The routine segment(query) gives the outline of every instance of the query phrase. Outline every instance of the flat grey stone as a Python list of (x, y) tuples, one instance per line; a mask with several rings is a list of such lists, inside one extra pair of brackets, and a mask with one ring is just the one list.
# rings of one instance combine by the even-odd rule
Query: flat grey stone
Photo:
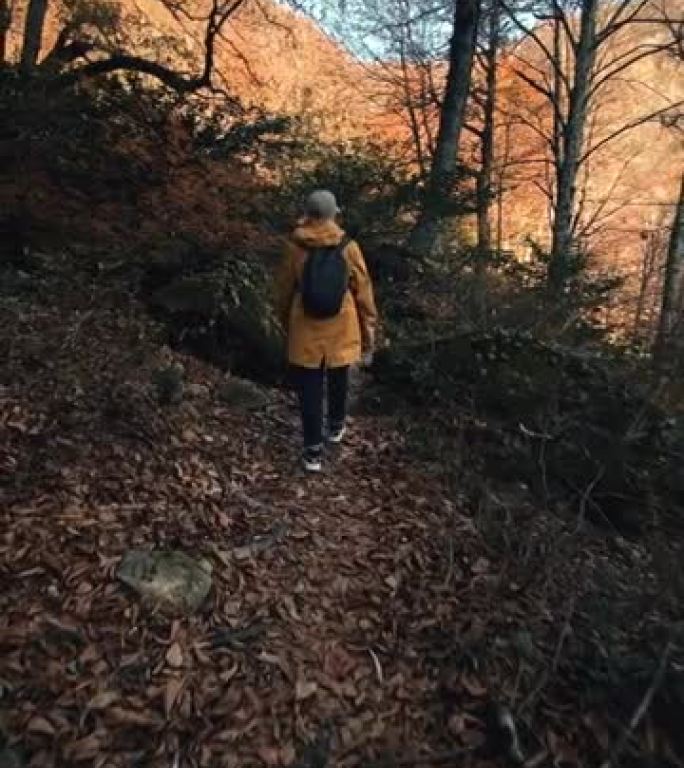
[(180, 551), (155, 551), (131, 550), (125, 554), (117, 572), (117, 578), (139, 594), (144, 602), (163, 612), (178, 614), (190, 614), (198, 610), (208, 595), (212, 584), (212, 566), (208, 561), (195, 559)]

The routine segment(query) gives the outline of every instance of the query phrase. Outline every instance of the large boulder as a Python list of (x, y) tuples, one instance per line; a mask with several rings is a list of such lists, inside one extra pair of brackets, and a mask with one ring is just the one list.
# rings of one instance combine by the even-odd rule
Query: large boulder
[(212, 566), (207, 560), (195, 559), (180, 551), (157, 551), (131, 550), (125, 554), (117, 571), (117, 578), (140, 595), (144, 603), (153, 609), (172, 615), (181, 615), (194, 613), (200, 608), (208, 595), (212, 584)]

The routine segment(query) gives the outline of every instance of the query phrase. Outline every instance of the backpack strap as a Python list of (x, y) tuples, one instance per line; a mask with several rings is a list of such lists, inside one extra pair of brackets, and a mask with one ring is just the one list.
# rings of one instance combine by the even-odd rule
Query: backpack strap
[(348, 286), (351, 286), (351, 270), (349, 265), (344, 257), (344, 252), (346, 248), (354, 239), (345, 232), (344, 231), (343, 236), (338, 245), (336, 249), (338, 253), (342, 256), (345, 262), (347, 268), (348, 278)]
[(346, 248), (353, 240), (345, 231), (342, 238), (338, 244), (337, 249), (342, 253)]

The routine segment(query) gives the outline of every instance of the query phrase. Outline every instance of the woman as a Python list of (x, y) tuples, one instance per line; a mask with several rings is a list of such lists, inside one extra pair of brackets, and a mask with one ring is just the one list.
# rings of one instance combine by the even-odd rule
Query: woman
[[(288, 239), (278, 279), (278, 306), (280, 317), (288, 337), (288, 359), (293, 371), (300, 402), (304, 440), (303, 467), (310, 472), (320, 472), (322, 468), (323, 441), (323, 400), (326, 380), (328, 393), (328, 443), (339, 444), (344, 438), (349, 376), (349, 367), (373, 352), (377, 315), (372, 286), (361, 250), (355, 242), (349, 239), (335, 221), (339, 211), (335, 197), (329, 190), (317, 190), (310, 195), (305, 205), (305, 216)], [(339, 305), (330, 317), (313, 312), (308, 298), (313, 271), (311, 259), (341, 257), (340, 268), (345, 270)], [(331, 274), (321, 270), (318, 275)]]

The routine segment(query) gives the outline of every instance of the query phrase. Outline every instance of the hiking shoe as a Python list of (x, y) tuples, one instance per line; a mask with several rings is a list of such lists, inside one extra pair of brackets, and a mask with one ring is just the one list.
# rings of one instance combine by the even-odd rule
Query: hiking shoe
[(338, 445), (341, 444), (346, 434), (347, 430), (346, 426), (342, 426), (331, 430), (328, 436), (328, 442), (334, 445)]
[(305, 449), (302, 459), (304, 470), (309, 473), (320, 473), (322, 470), (322, 452), (320, 448), (315, 448), (313, 449)]

